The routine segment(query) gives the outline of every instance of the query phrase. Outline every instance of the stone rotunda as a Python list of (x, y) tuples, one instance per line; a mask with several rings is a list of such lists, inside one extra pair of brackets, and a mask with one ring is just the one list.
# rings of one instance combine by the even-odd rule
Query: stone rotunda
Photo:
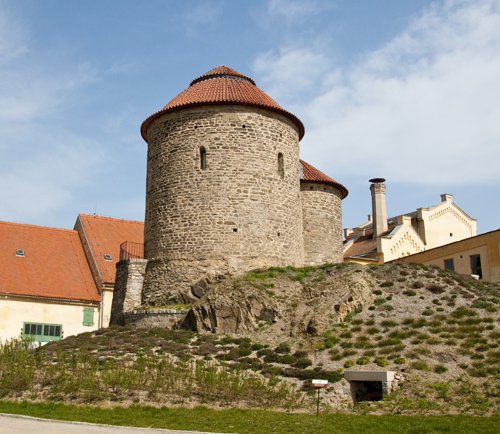
[[(300, 266), (342, 261), (342, 220), (341, 201), (348, 193), (345, 187), (299, 158), (299, 142), (304, 134), (304, 126), (296, 116), (284, 109), (258, 87), (252, 79), (226, 66), (219, 66), (193, 80), (189, 86), (160, 110), (147, 118), (141, 126), (142, 137), (148, 143), (144, 259), (141, 263), (143, 279), (142, 294), (134, 296), (136, 307), (161, 306), (177, 303), (190, 303), (199, 297), (198, 289), (219, 276), (245, 273), (252, 269), (274, 266)], [(131, 261), (118, 265), (126, 273)], [(116, 291), (128, 291), (117, 286)], [(132, 264), (134, 271), (139, 264)]]

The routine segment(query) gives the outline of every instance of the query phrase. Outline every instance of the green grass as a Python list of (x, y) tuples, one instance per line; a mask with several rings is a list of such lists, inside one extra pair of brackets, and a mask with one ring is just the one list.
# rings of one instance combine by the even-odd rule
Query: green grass
[(320, 413), (319, 418), (312, 414), (294, 414), (260, 410), (231, 409), (227, 410), (216, 410), (200, 407), (190, 409), (176, 408), (158, 408), (134, 405), (130, 407), (101, 408), (90, 406), (75, 406), (52, 403), (37, 404), (29, 403), (17, 403), (0, 401), (0, 412), (69, 421), (79, 421), (114, 425), (174, 429), (242, 433), (343, 433), (361, 432), (366, 433), (405, 433), (409, 434), (426, 433), (496, 433), (500, 420), (499, 416), (485, 417), (463, 416), (399, 416), (395, 415), (385, 416)]

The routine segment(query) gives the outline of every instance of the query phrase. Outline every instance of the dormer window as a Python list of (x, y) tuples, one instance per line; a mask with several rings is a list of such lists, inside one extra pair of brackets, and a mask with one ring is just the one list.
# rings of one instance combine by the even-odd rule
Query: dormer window
[(112, 256), (109, 254), (104, 254), (104, 259), (107, 261), (112, 261)]
[(17, 249), (16, 252), (16, 256), (19, 257), (25, 257), (25, 253), (23, 249)]

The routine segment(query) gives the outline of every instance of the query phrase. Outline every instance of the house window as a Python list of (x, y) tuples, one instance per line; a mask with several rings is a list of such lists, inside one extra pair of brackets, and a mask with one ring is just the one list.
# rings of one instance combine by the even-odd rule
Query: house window
[(284, 176), (284, 158), (282, 153), (278, 153), (278, 173), (281, 179), (282, 178), (283, 180)]
[(199, 150), (200, 154), (200, 168), (201, 170), (205, 170), (206, 169), (207, 161), (206, 151), (205, 147), (201, 146)]
[(86, 326), (93, 326), (94, 324), (94, 308), (89, 307), (85, 307), (83, 310), (83, 325)]
[(451, 257), (451, 259), (445, 259), (444, 262), (444, 268), (445, 270), (454, 271), (454, 261)]
[(27, 323), (24, 323), (23, 328), (23, 338), (29, 338), (37, 342), (47, 342), (55, 340), (60, 340), (62, 336), (62, 325), (58, 324)]
[(482, 278), (481, 260), (480, 255), (472, 255), (470, 256), (471, 274), (479, 276), (479, 279), (483, 279)]

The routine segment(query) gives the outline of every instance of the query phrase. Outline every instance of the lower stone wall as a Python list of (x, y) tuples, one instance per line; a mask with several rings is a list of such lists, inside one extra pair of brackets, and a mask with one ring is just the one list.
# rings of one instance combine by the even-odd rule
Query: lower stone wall
[(121, 261), (116, 265), (116, 275), (111, 310), (110, 325), (124, 325), (124, 314), (137, 308), (141, 305), (141, 300), (144, 278), (146, 267), (148, 261), (144, 259), (129, 259), (131, 260)]
[(139, 328), (165, 328), (170, 329), (175, 327), (186, 316), (187, 310), (165, 309), (157, 309), (151, 310), (136, 310), (124, 313), (123, 318), (123, 325), (133, 324), (135, 326)]
[(302, 217), (303, 221), (304, 253), (304, 261), (305, 265), (318, 265), (326, 263), (338, 263), (343, 262), (342, 235), (342, 215), (341, 192), (334, 187), (326, 184), (301, 182)]

